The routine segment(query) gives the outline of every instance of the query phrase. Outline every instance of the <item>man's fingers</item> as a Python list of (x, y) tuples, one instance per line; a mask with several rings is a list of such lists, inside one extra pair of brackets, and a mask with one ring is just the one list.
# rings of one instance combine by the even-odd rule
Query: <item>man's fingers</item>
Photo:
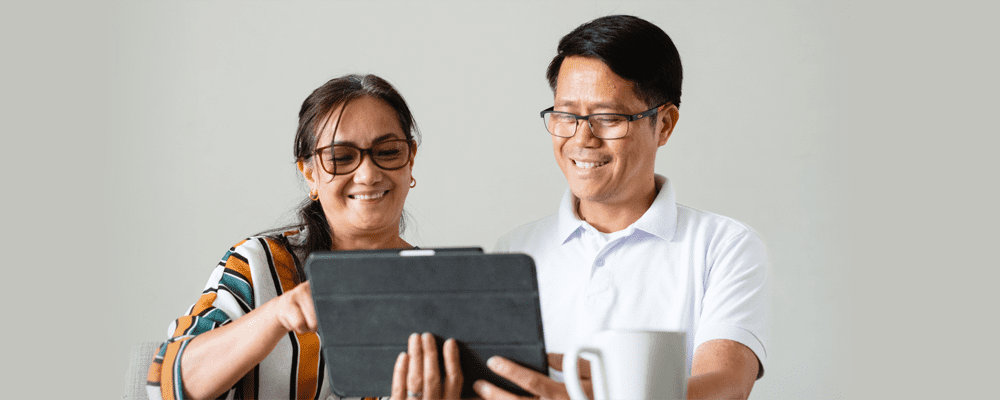
[(441, 378), (438, 363), (438, 354), (436, 342), (436, 338), (430, 333), (423, 333), (420, 338), (422, 346), (423, 356), (423, 390), (424, 398), (437, 399), (441, 399)]
[(478, 380), (473, 385), (473, 389), (479, 397), (485, 400), (524, 400), (524, 398), (517, 396), (498, 387), (484, 380)]
[(407, 384), (406, 389), (408, 392), (421, 393), (423, 384), (423, 358), (422, 345), (420, 339), (420, 335), (414, 333), (410, 335), (408, 342), (408, 363)]
[(407, 355), (405, 352), (401, 352), (397, 358), (394, 368), (394, 372), (392, 380), (391, 393), (391, 400), (402, 400), (406, 398), (406, 382), (405, 382), (407, 371)]
[(547, 359), (549, 367), (561, 372), (562, 370), (562, 360), (564, 355), (560, 353), (547, 353)]
[[(547, 356), (549, 366), (563, 373), (563, 359), (564, 355), (560, 353), (548, 353)], [(577, 363), (579, 375), (583, 379), (590, 379), (591, 377), (590, 363), (586, 360), (578, 357), (578, 363)]]
[(592, 381), (588, 379), (589, 380), (582, 380), (580, 381), (581, 387), (586, 395), (591, 399), (595, 398), (594, 394), (593, 389)]
[(464, 378), (461, 370), (459, 350), (455, 339), (448, 339), (444, 344), (443, 349), (445, 370), (446, 374), (444, 385), (444, 391), (442, 398), (447, 399), (458, 399), (461, 394), (461, 390), (464, 382)]
[(546, 376), (498, 356), (494, 356), (489, 359), (487, 363), (489, 368), (499, 375), (509, 380), (523, 389), (537, 396), (544, 398), (556, 398), (555, 395), (566, 390), (559, 390), (562, 385), (552, 380)]

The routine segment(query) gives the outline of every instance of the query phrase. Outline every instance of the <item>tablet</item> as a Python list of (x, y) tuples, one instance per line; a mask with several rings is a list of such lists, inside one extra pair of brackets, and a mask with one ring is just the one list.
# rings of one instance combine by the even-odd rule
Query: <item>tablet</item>
[(490, 356), (500, 355), (543, 374), (548, 372), (534, 263), (529, 256), (522, 254), (484, 254), (479, 248), (450, 248), (444, 249), (388, 250), (313, 253), (306, 261), (305, 272), (310, 282), (318, 320), (318, 329), (331, 392), (342, 397), (390, 396), (394, 363), (399, 353), (407, 351), (407, 339), (411, 333), (431, 332), (438, 336), (439, 350), (446, 338), (458, 339), (464, 379), (463, 397), (476, 396), (470, 387), (477, 379), (486, 379), (506, 390), (522, 395), (529, 395), (525, 391), (491, 372), (484, 363)]

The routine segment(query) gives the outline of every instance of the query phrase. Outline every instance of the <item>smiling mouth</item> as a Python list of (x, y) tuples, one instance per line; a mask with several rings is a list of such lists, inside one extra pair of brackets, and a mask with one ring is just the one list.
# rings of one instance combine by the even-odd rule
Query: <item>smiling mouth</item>
[(582, 169), (590, 169), (600, 167), (605, 165), (609, 163), (608, 161), (596, 162), (585, 162), (574, 160), (572, 160), (575, 166)]
[(380, 198), (384, 196), (388, 193), (388, 190), (382, 192), (371, 194), (362, 194), (348, 195), (348, 197), (352, 199), (363, 200), (372, 200)]

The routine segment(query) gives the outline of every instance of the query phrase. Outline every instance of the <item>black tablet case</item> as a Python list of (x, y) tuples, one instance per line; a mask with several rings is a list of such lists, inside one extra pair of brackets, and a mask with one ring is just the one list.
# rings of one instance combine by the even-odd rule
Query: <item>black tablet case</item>
[(434, 256), (399, 256), (399, 251), (347, 252), (313, 253), (306, 262), (305, 272), (310, 281), (318, 318), (323, 355), (332, 392), (340, 397), (390, 396), (394, 363), (399, 353), (407, 350), (407, 338), (412, 333), (433, 332), (438, 338), (439, 349), (445, 338), (456, 338), (459, 342), (464, 378), (463, 397), (475, 396), (470, 386), (478, 379), (486, 379), (509, 391), (524, 395), (528, 393), (488, 370), (484, 362), (493, 355), (500, 355), (541, 373), (548, 374), (534, 262), (529, 256), (522, 254), (485, 254), (469, 249), (439, 249)]

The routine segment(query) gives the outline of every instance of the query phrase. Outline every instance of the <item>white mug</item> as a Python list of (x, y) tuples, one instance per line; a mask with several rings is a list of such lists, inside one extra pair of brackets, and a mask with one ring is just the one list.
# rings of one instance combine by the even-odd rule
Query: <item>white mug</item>
[(564, 378), (571, 400), (588, 400), (580, 384), (577, 361), (581, 354), (590, 354), (594, 358), (591, 364), (592, 378), (595, 400), (685, 399), (687, 382), (685, 332), (645, 331), (624, 331), (610, 330), (595, 333), (588, 343), (577, 346), (563, 357)]

